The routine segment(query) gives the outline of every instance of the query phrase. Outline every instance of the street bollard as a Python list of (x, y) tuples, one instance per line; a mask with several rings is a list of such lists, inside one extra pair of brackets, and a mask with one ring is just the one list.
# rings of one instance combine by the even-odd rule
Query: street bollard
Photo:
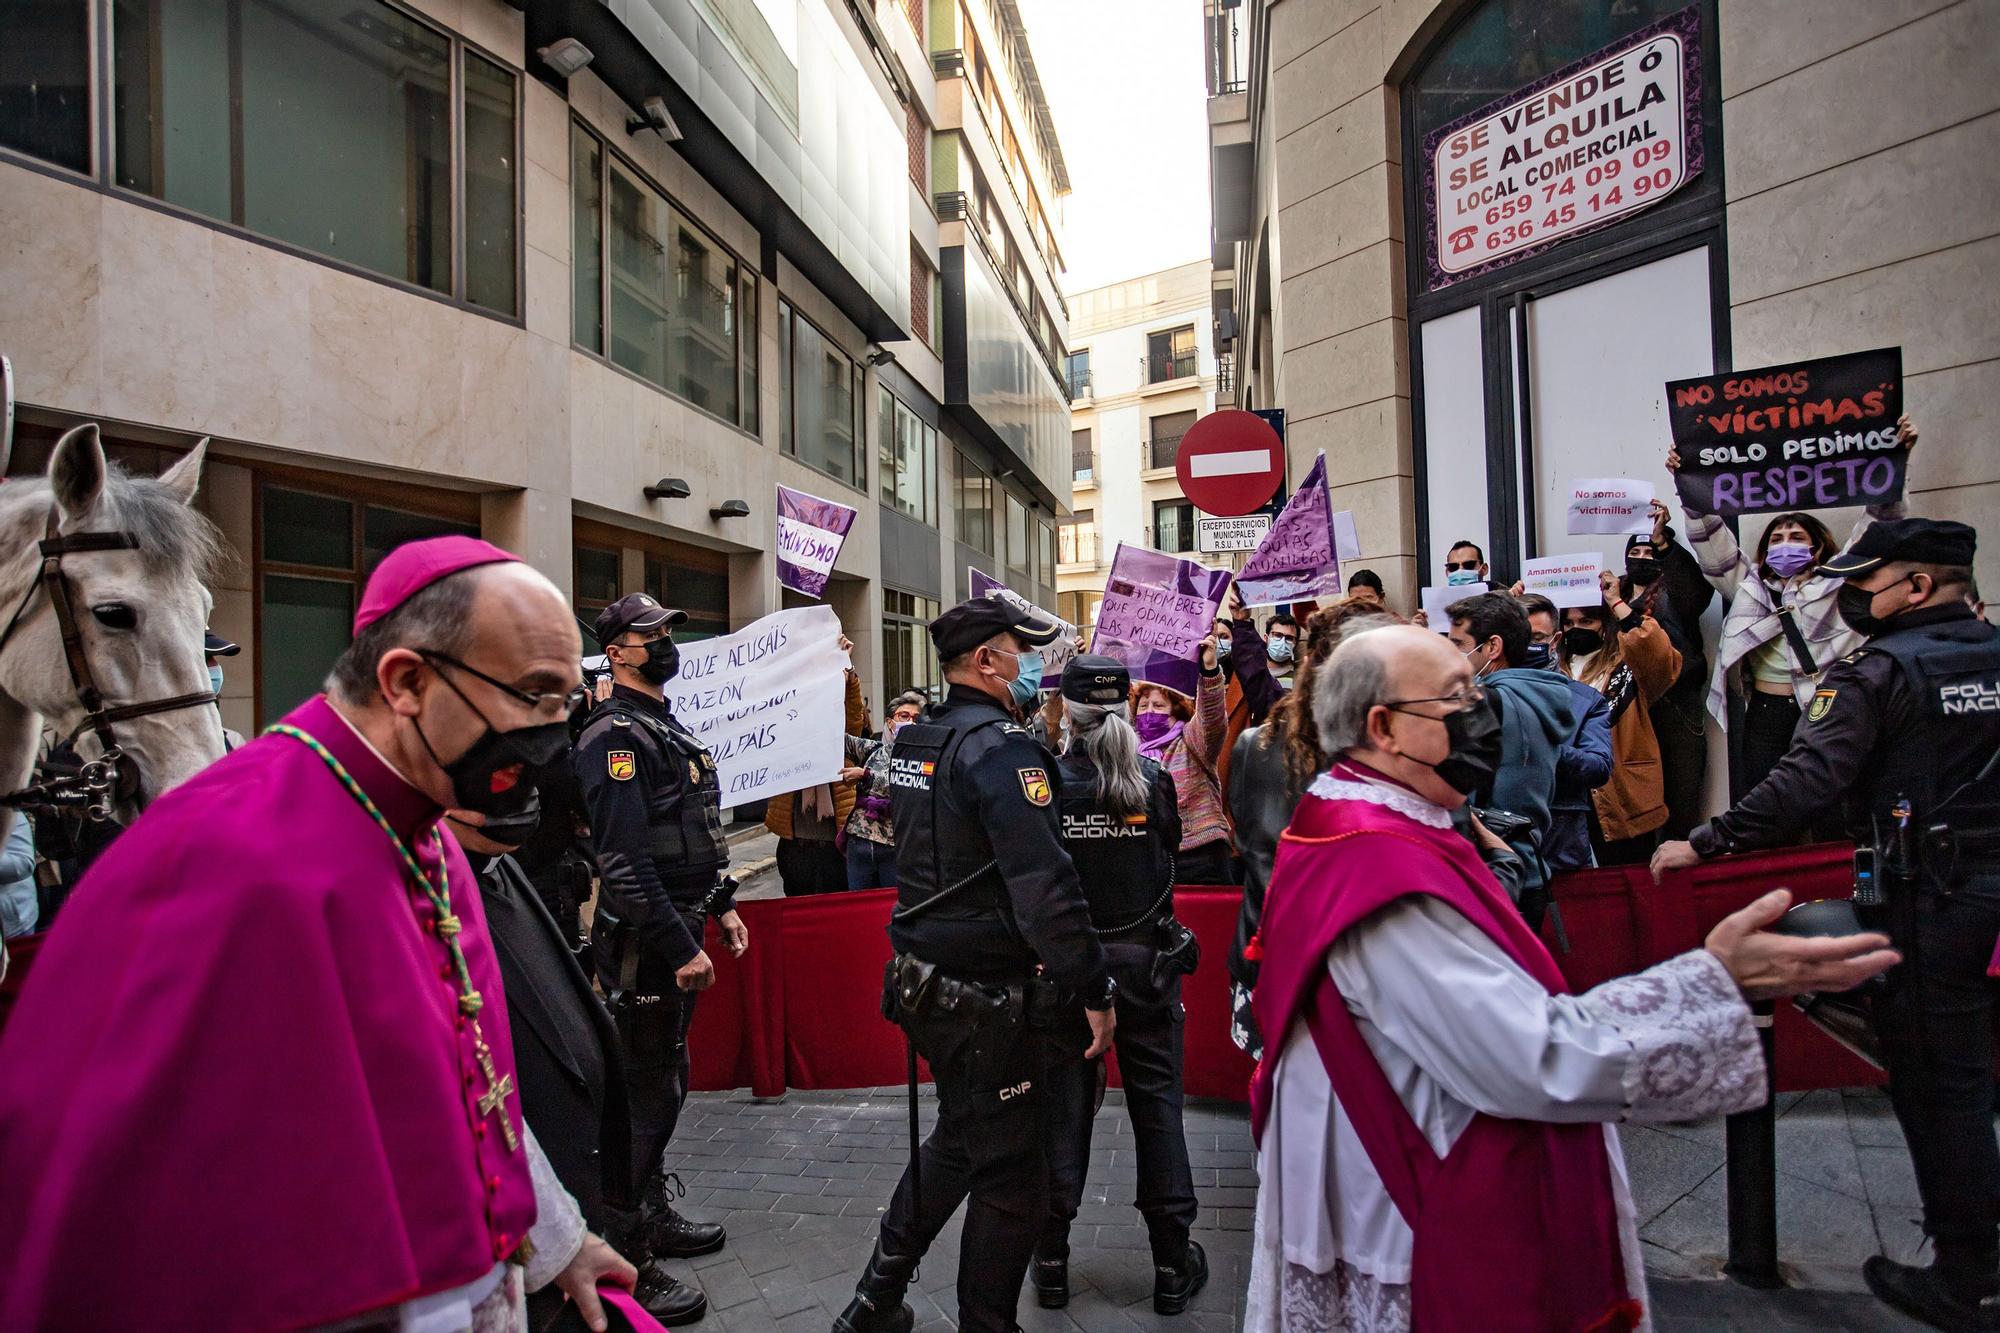
[(1726, 1117), (1728, 1257), (1724, 1273), (1746, 1286), (1763, 1289), (1785, 1286), (1777, 1261), (1775, 1138), (1775, 1085), (1773, 1003), (1761, 1001), (1751, 1003), (1752, 1019), (1759, 1032), (1771, 1095), (1761, 1107)]

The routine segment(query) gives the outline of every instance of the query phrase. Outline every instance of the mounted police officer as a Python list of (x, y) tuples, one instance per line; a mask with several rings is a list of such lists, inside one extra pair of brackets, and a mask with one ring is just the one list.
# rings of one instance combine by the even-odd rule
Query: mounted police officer
[[(1181, 977), (1193, 970), (1198, 953), (1193, 934), (1173, 917), (1174, 856), (1182, 831), (1172, 779), (1159, 764), (1140, 755), (1138, 737), (1127, 717), (1130, 677), (1125, 664), (1105, 656), (1080, 656), (1064, 670), (1061, 687), (1070, 741), (1059, 763), (1063, 843), (1074, 864), (1117, 987), (1115, 1046), (1138, 1154), (1137, 1207), (1146, 1223), (1155, 1267), (1154, 1305), (1158, 1314), (1181, 1314), (1209, 1276), (1204, 1252), (1189, 1236), (1198, 1209), (1183, 1126), (1183, 1024), (1180, 1006)], [(1036, 1253), (1033, 1278), (1040, 1305), (1052, 1309), (1068, 1304), (1068, 1232), (1082, 1203), (1101, 1062), (1067, 1063), (1051, 1072), (1050, 1214)]]
[(720, 786), (712, 757), (672, 714), (663, 690), (679, 669), (679, 652), (670, 631), (687, 616), (637, 592), (614, 601), (596, 619), (595, 632), (610, 665), (614, 688), (585, 724), (574, 749), (574, 769), (587, 814), (601, 892), (592, 930), (596, 969), (622, 1037), (631, 1116), (634, 1196), (643, 1200), (642, 1249), (656, 1257), (688, 1257), (714, 1252), (726, 1241), (722, 1226), (693, 1222), (671, 1208), (663, 1157), (689, 1090), (688, 1034), (697, 994), (714, 982), (714, 966), (703, 948), (707, 918), (718, 913), (725, 945), (739, 957), (747, 946), (747, 932), (734, 908), (720, 817)]
[(891, 796), (898, 847), (899, 904), (888, 928), (894, 952), (885, 988), (885, 1008), (931, 1065), (939, 1102), (938, 1122), (898, 1184), (856, 1296), (834, 1324), (837, 1333), (907, 1333), (915, 1318), (902, 1296), (923, 1254), (968, 1194), (957, 1283), (959, 1327), (967, 1333), (1008, 1333), (1048, 1201), (1046, 1072), (1052, 1062), (1097, 1057), (1111, 1041), (1116, 991), (1058, 827), (1060, 782), (1052, 756), (1017, 721), (1037, 701), (1042, 665), (1039, 649), (1060, 634), (1055, 624), (995, 599), (976, 598), (950, 609), (929, 627), (950, 690), (928, 717), (899, 729), (891, 765)]
[(2000, 1154), (1992, 1124), (1994, 983), (1988, 976), (2000, 930), (2000, 633), (1977, 619), (1969, 602), (1976, 533), (1958, 522), (1908, 519), (1872, 524), (1850, 549), (1820, 567), (1819, 574), (1844, 578), (1837, 605), (1845, 623), (1869, 638), (1864, 646), (1827, 669), (1784, 760), (1730, 811), (1694, 829), (1690, 841), (1665, 844), (1654, 856), (1655, 875), (1710, 855), (1782, 845), (1824, 807), (1838, 806), (1857, 845), (1856, 908), (1866, 926), (1888, 932), (1904, 956), (1873, 1003), (1873, 1024), (1889, 1071), (1891, 1100), (1908, 1144), (1937, 1260), (1923, 1269), (1876, 1256), (1863, 1267), (1870, 1290), (1890, 1305), (1940, 1328), (2000, 1328)]

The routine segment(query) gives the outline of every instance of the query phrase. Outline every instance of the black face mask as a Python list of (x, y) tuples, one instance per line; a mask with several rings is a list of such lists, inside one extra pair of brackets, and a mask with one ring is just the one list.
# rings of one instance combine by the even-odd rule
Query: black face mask
[[(462, 828), (478, 834), (500, 846), (517, 848), (525, 844), (538, 830), (543, 815), (537, 787), (530, 784), (528, 803), (524, 809), (506, 816), (488, 815), (484, 823), (477, 827), (467, 824), (459, 824)], [(461, 822), (453, 819), (454, 825)]]
[(1845, 581), (1836, 593), (1836, 607), (1841, 619), (1854, 631), (1867, 637), (1877, 636), (1892, 628), (1891, 621), (1894, 617), (1877, 617), (1872, 612), (1873, 599), (1887, 588), (1870, 591), (1862, 588), (1851, 581)]
[(1460, 794), (1470, 796), (1489, 785), (1501, 759), (1502, 731), (1499, 715), (1490, 698), (1470, 707), (1442, 717), (1450, 750), (1444, 759), (1429, 765), (1441, 780)]
[(570, 747), (569, 727), (566, 720), (499, 731), (446, 674), (437, 674), (485, 724), (485, 732), (449, 764), (439, 758), (419, 723), (415, 727), (426, 752), (453, 783), (453, 807), (501, 818), (517, 815), (538, 801), (535, 784), (537, 773), (559, 759)]
[(1548, 669), (1553, 663), (1553, 653), (1549, 644), (1532, 641), (1526, 649), (1523, 659), (1523, 667), (1531, 669)]
[(1564, 631), (1563, 635), (1564, 647), (1570, 657), (1584, 657), (1599, 651), (1604, 645), (1604, 637), (1600, 631), (1584, 627), (1574, 627)]
[(643, 679), (656, 686), (661, 686), (678, 674), (680, 663), (680, 651), (677, 644), (669, 637), (648, 642), (644, 646), (647, 656), (646, 661), (635, 668)]
[(1659, 577), (1660, 567), (1658, 560), (1653, 557), (1627, 557), (1627, 576), (1633, 584), (1642, 587), (1649, 585)]

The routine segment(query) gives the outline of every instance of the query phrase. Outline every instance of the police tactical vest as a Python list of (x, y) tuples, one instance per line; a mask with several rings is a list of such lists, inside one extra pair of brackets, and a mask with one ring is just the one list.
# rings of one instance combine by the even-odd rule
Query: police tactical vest
[(1900, 796), (1909, 798), (1918, 827), (1942, 820), (1960, 835), (2000, 835), (2000, 764), (1979, 784), (1972, 781), (2000, 747), (2000, 631), (1970, 617), (1887, 633), (1869, 641), (1863, 651), (1891, 656), (1918, 705), (1914, 734), (1885, 737), (1874, 758), (1877, 764), (1866, 811), (1886, 828), (1889, 812)]
[(979, 820), (957, 771), (965, 744), (987, 728), (1013, 724), (1011, 718), (996, 706), (954, 705), (937, 709), (923, 720), (899, 728), (890, 758), (890, 797), (896, 838), (899, 910), (911, 908), (947, 891), (951, 894), (923, 914), (939, 921), (986, 919), (1003, 913), (1005, 886), (993, 855), (990, 832)]
[(1171, 849), (1163, 848), (1153, 825), (1151, 806), (1157, 763), (1142, 757), (1140, 763), (1148, 794), (1148, 809), (1124, 817), (1102, 811), (1095, 792), (1098, 776), (1095, 766), (1082, 754), (1072, 753), (1059, 760), (1063, 794), (1060, 805), (1063, 843), (1075, 866), (1096, 929), (1128, 936), (1156, 919), (1153, 909), (1169, 886), (1172, 874)]
[(720, 818), (721, 796), (718, 772), (706, 748), (688, 732), (615, 697), (598, 706), (600, 714), (614, 713), (631, 721), (635, 731), (644, 733), (659, 770), (680, 780), (660, 782), (647, 791), (649, 848), (656, 871), (664, 879), (688, 873), (711, 871), (728, 863), (729, 853)]

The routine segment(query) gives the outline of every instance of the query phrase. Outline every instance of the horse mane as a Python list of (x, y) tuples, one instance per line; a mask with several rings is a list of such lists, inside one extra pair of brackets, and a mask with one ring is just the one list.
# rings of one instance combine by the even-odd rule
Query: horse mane
[[(231, 560), (229, 547), (218, 527), (154, 478), (132, 475), (117, 462), (107, 460), (105, 485), (87, 523), (87, 530), (115, 529), (127, 532), (138, 541), (138, 556), (150, 573), (188, 572), (204, 585), (212, 585)], [(0, 487), (0, 530), (5, 532), (10, 549), (23, 549), (42, 538), (46, 514), (52, 502), (51, 485), (45, 476), (12, 478)]]

